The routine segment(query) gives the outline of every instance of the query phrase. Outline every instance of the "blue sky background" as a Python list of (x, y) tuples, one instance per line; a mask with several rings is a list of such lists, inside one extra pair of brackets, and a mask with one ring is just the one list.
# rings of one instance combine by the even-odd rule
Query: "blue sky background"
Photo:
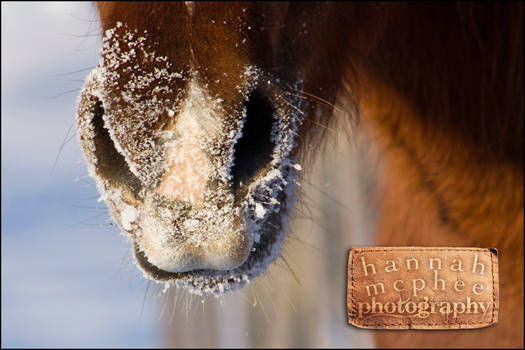
[[(97, 202), (98, 194), (86, 168), (76, 137), (76, 127), (68, 131), (74, 120), (77, 94), (89, 70), (71, 74), (65, 74), (97, 65), (100, 31), (93, 3), (2, 2), (1, 127), (1, 220), (1, 343), (2, 347), (104, 347), (161, 346), (162, 332), (159, 320), (160, 304), (149, 296), (141, 316), (146, 283), (133, 263), (130, 248), (115, 226), (110, 226), (105, 204)], [(53, 165), (63, 141), (71, 137), (59, 157), (53, 170)]]

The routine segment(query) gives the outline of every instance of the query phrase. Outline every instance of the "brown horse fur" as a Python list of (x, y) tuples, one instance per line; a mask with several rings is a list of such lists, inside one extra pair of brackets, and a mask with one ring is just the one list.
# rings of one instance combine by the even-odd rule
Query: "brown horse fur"
[[(499, 323), (488, 328), (457, 331), (376, 331), (378, 346), (426, 346), (523, 347), (523, 3), (352, 3), (261, 2), (257, 3), (160, 3), (100, 2), (98, 6), (103, 29), (113, 28), (118, 20), (130, 27), (148, 31), (158, 44), (157, 53), (168, 57), (174, 66), (182, 70), (192, 61), (211, 91), (224, 97), (226, 108), (236, 109), (240, 101), (234, 87), (239, 84), (239, 67), (253, 62), (268, 74), (286, 83), (300, 71), (304, 80), (303, 97), (309, 101), (306, 120), (299, 132), (299, 153), (311, 157), (315, 146), (328, 136), (324, 128), (358, 122), (369, 135), (380, 160), (378, 173), (380, 199), (377, 228), (377, 244), (403, 246), (473, 246), (498, 248), (500, 257), (501, 305)], [(345, 113), (332, 113), (336, 97), (346, 100)], [(321, 118), (316, 118), (318, 109), (323, 112)], [(291, 89), (282, 93), (297, 93)]]

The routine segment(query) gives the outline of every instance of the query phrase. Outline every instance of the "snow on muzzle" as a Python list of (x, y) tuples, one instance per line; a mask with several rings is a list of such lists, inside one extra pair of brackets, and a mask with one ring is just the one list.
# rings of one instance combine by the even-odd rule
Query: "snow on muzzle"
[[(147, 274), (157, 277), (160, 271), (171, 273), (205, 270), (230, 271), (244, 265), (257, 246), (268, 250), (259, 258), (264, 260), (276, 252), (260, 243), (265, 221), (274, 213), (279, 212), (290, 169), (288, 155), (293, 144), (293, 132), (289, 119), (280, 117), (279, 108), (253, 83), (249, 85), (242, 110), (232, 118), (224, 115), (220, 99), (211, 99), (196, 81), (188, 79), (185, 96), (175, 108), (155, 111), (166, 116), (162, 128), (152, 130), (146, 125), (155, 125), (156, 121), (141, 125), (139, 121), (149, 120), (142, 105), (117, 108), (107, 88), (107, 79), (103, 79), (105, 72), (99, 68), (92, 72), (88, 77), (79, 101), (78, 121), (80, 142), (88, 163), (89, 172), (97, 181), (97, 186), (107, 204), (114, 219), (133, 239), (138, 263)], [(247, 69), (247, 76), (255, 75)]]
[[(286, 212), (294, 201), (293, 191), (296, 173), (301, 167), (291, 158), (296, 144), (295, 138), (301, 123), (303, 99), (288, 100), (298, 94), (284, 94), (277, 80), (267, 76), (254, 66), (241, 67), (238, 81), (242, 82), (225, 102), (219, 95), (211, 96), (200, 74), (190, 68), (176, 71), (167, 57), (156, 56), (154, 46), (144, 34), (118, 23), (116, 28), (107, 30), (104, 35), (99, 65), (88, 75), (78, 101), (77, 119), (79, 140), (87, 162), (89, 174), (96, 180), (97, 187), (114, 220), (132, 242), (136, 261), (146, 276), (169, 285), (174, 284), (199, 294), (219, 293), (239, 287), (254, 277), (265, 272), (268, 265), (278, 257), (287, 219)], [(300, 93), (300, 85), (289, 87)]]

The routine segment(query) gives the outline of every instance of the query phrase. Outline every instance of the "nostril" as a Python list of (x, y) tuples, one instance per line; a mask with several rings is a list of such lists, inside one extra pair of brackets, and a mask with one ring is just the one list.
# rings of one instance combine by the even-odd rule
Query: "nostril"
[(242, 135), (234, 147), (234, 164), (232, 170), (234, 193), (237, 193), (242, 186), (250, 183), (254, 176), (270, 162), (274, 147), (274, 143), (272, 139), (272, 129), (274, 121), (274, 109), (269, 99), (258, 90), (253, 90), (245, 103), (246, 115), (242, 131)]
[(95, 99), (93, 107), (93, 117), (91, 121), (95, 133), (93, 141), (95, 148), (95, 155), (97, 159), (96, 166), (96, 170), (99, 175), (115, 184), (128, 187), (136, 195), (140, 187), (140, 181), (131, 172), (123, 156), (117, 151), (108, 131), (104, 126), (103, 116), (105, 112), (101, 100)]

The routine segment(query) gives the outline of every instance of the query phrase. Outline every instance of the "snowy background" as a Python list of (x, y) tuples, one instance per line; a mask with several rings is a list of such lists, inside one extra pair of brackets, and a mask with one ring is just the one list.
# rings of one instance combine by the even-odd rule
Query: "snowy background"
[(347, 325), (345, 302), (347, 253), (351, 245), (370, 245), (366, 214), (361, 205), (360, 158), (345, 142), (321, 156), (313, 176), (301, 181), (305, 196), (292, 225), (293, 235), (286, 239), (283, 253), (287, 258), (272, 265), (267, 275), (256, 279), (253, 285), (237, 293), (218, 299), (211, 297), (206, 300), (178, 293), (163, 304), (152, 298), (140, 273), (133, 263), (129, 245), (110, 222), (105, 205), (97, 201), (98, 196), (93, 180), (89, 178), (73, 127), (76, 99), (85, 76), (97, 64), (101, 33), (94, 3), (16, 3), (2, 2), (2, 38), (1, 191), (2, 195), (1, 248), (1, 343), (2, 347), (155, 347), (164, 346), (345, 347), (366, 347), (371, 345), (370, 332)]
[[(148, 297), (141, 315), (145, 291), (144, 281), (131, 261), (130, 248), (114, 227), (110, 227), (105, 206), (97, 201), (98, 196), (90, 178), (86, 178), (87, 172), (77, 140), (75, 127), (68, 131), (74, 120), (76, 99), (84, 78), (98, 60), (100, 29), (93, 3), (42, 2), (34, 3), (21, 2), (15, 3), (1, 2), (2, 45), (1, 76), (2, 83), (1, 112), (1, 240), (1, 347), (101, 347), (162, 346), (158, 305)], [(61, 145), (65, 144), (54, 167)], [(73, 74), (65, 73), (84, 70)]]

